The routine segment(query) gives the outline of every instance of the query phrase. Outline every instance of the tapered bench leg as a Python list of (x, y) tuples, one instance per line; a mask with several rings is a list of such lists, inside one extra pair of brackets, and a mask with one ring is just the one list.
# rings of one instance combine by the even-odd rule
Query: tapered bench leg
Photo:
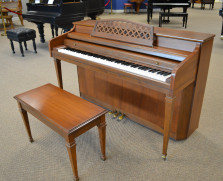
[(24, 57), (24, 53), (22, 45), (22, 42), (19, 42), (20, 50), (23, 57)]
[(12, 40), (10, 40), (11, 47), (13, 54), (15, 53), (14, 49), (14, 45)]
[(66, 145), (69, 157), (73, 172), (74, 175), (74, 179), (75, 181), (79, 181), (77, 166), (76, 151), (76, 145), (75, 140), (72, 140), (68, 137), (66, 140)]
[(105, 115), (102, 116), (98, 119), (101, 119), (101, 121), (99, 125), (97, 125), (98, 127), (99, 136), (100, 140), (101, 152), (102, 155), (101, 156), (102, 160), (106, 160), (106, 128)]
[(24, 43), (25, 50), (29, 50), (27, 48), (27, 44), (25, 40)]
[(32, 144), (33, 140), (30, 128), (28, 116), (27, 111), (23, 109), (22, 108), (20, 103), (18, 103), (19, 110), (23, 119), (24, 124), (26, 128), (27, 134), (28, 132), (29, 139)]
[(37, 53), (36, 48), (36, 46), (35, 39), (32, 39), (33, 43), (33, 45), (35, 53)]

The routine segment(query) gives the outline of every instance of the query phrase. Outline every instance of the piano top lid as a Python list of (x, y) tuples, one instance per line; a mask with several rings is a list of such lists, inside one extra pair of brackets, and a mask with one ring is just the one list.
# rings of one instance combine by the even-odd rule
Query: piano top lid
[(205, 42), (214, 37), (216, 36), (213, 34), (206, 33), (196, 32), (185, 30), (177, 30), (166, 28), (155, 27), (154, 30), (156, 36), (172, 38), (176, 39), (180, 39), (189, 41), (200, 42)]
[[(154, 33), (156, 36), (172, 38), (176, 39), (180, 39), (189, 41), (200, 42), (205, 42), (214, 37), (216, 35), (212, 34), (198, 32), (194, 32), (186, 30), (177, 30), (166, 28), (154, 27)], [(96, 20), (84, 20), (86, 21), (81, 21), (73, 22), (74, 25), (87, 26), (94, 27), (96, 22)], [(148, 25), (146, 24), (145, 24), (143, 25)]]

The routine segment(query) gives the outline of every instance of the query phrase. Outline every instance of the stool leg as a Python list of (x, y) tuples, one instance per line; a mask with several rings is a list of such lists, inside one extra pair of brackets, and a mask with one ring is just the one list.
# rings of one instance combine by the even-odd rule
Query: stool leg
[(25, 50), (29, 50), (27, 48), (27, 44), (25, 40), (24, 42)]
[(14, 49), (14, 45), (12, 40), (10, 40), (11, 48), (13, 52), (13, 55), (15, 53)]
[(186, 16), (185, 21), (185, 30), (187, 28), (187, 24), (188, 16)]
[(102, 160), (106, 160), (106, 128), (105, 115), (102, 116), (98, 119), (102, 119), (101, 120), (99, 125), (96, 126), (98, 126), (98, 130), (100, 139), (100, 143), (102, 156), (101, 155)]
[(75, 140), (71, 141), (68, 137), (66, 140), (66, 145), (69, 157), (73, 172), (74, 176), (74, 180), (77, 181), (79, 181), (77, 166), (76, 151), (76, 145)]
[(22, 48), (22, 42), (19, 42), (20, 48), (21, 53), (24, 58), (23, 46)]
[(23, 109), (22, 108), (20, 103), (18, 103), (18, 105), (21, 115), (23, 119), (24, 124), (26, 128), (27, 134), (28, 132), (29, 139), (32, 144), (33, 140), (30, 128), (28, 116), (27, 111)]
[(33, 43), (33, 45), (35, 53), (37, 53), (36, 48), (36, 46), (35, 39), (32, 39)]

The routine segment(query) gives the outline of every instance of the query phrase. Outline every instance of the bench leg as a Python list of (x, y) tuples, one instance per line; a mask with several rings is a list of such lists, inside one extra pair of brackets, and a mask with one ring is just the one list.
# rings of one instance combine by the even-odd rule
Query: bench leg
[(101, 121), (99, 125), (96, 126), (98, 126), (98, 130), (100, 139), (101, 152), (102, 156), (101, 155), (102, 160), (106, 160), (106, 128), (105, 115), (102, 116), (98, 119), (101, 119)]
[(33, 43), (33, 45), (35, 53), (37, 53), (36, 48), (36, 46), (35, 39), (32, 39)]
[(28, 116), (27, 111), (23, 109), (22, 108), (20, 103), (18, 103), (19, 110), (23, 119), (24, 124), (26, 128), (27, 134), (28, 132), (29, 139), (32, 144), (33, 140), (30, 128)]
[(14, 45), (12, 40), (10, 40), (11, 47), (13, 54), (15, 53), (14, 49)]
[(69, 157), (73, 172), (74, 176), (74, 180), (77, 181), (79, 181), (77, 166), (76, 151), (76, 145), (75, 140), (71, 141), (68, 137), (66, 140), (66, 145)]
[(24, 58), (24, 50), (23, 52), (22, 42), (19, 42), (20, 48), (21, 53)]
[(25, 40), (24, 42), (25, 50), (29, 50), (27, 48), (27, 44)]

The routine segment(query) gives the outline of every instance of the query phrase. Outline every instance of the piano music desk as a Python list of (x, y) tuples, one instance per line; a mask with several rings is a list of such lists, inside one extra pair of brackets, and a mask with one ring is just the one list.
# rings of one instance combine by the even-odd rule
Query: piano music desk
[(80, 98), (61, 89), (51, 84), (48, 84), (15, 96), (14, 98), (17, 100), (20, 112), (24, 122), (29, 138), (30, 142), (33, 142), (27, 112), (31, 114), (60, 135), (64, 137), (72, 168), (75, 179), (77, 181), (79, 180), (77, 167), (76, 152), (76, 147), (75, 138), (76, 138), (90, 129), (95, 126), (99, 127), (98, 128), (101, 146), (102, 160), (106, 160), (105, 151), (105, 145), (106, 127), (105, 116), (106, 110), (85, 100)]

